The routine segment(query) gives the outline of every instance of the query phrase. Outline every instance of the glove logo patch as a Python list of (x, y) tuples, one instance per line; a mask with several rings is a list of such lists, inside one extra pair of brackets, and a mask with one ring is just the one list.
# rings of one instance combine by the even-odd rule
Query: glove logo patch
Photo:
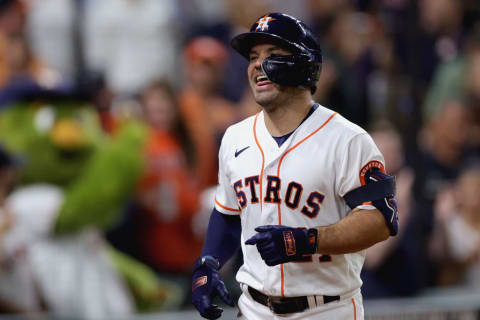
[(199, 287), (205, 285), (207, 282), (207, 276), (201, 276), (194, 280), (193, 284), (192, 285), (192, 291), (193, 291)]
[(288, 256), (292, 256), (296, 254), (295, 237), (294, 239), (293, 232), (289, 230), (283, 232), (283, 236), (284, 240), (286, 255)]
[(316, 238), (315, 234), (310, 234), (308, 239), (309, 243), (313, 245), (314, 244), (316, 243)]

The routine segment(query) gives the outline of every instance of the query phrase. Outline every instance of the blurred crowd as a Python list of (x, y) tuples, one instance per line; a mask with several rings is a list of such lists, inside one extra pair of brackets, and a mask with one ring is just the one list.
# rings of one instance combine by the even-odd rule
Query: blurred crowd
[[(190, 308), (190, 267), (200, 252), (213, 203), (219, 144), (226, 127), (261, 110), (250, 94), (246, 73), (247, 61), (231, 49), (228, 42), (236, 33), (245, 32), (256, 19), (267, 12), (286, 12), (312, 25), (322, 45), (324, 61), (315, 99), (369, 131), (385, 158), (387, 173), (396, 176), (400, 224), (399, 235), (369, 249), (362, 275), (364, 299), (415, 296), (430, 288), (462, 286), (480, 290), (480, 6), (479, 0), (127, 0), (0, 0), (0, 313), (30, 313), (49, 312), (92, 319), (145, 312)], [(222, 270), (231, 284), (240, 256)]]

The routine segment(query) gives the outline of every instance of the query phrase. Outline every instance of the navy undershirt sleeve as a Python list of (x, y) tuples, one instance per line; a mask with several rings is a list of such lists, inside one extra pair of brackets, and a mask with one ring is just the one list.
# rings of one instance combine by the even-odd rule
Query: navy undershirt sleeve
[(232, 257), (240, 246), (241, 226), (240, 216), (225, 215), (213, 208), (210, 218), (206, 237), (202, 251), (202, 256), (210, 255), (218, 259), (221, 267)]

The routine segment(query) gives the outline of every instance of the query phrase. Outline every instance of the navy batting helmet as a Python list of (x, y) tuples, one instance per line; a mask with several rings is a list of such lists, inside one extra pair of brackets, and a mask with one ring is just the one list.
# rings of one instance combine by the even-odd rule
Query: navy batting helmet
[(292, 52), (292, 55), (284, 56), (274, 56), (264, 59), (262, 65), (262, 69), (269, 80), (280, 85), (291, 86), (306, 88), (311, 88), (313, 93), (320, 75), (322, 59), (321, 49), (319, 44), (309, 27), (299, 20), (291, 16), (280, 13), (270, 13), (259, 18), (252, 26), (249, 32), (238, 35), (232, 39), (231, 44), (235, 50), (248, 59), (251, 48), (257, 44), (267, 42), (273, 43), (287, 50)]

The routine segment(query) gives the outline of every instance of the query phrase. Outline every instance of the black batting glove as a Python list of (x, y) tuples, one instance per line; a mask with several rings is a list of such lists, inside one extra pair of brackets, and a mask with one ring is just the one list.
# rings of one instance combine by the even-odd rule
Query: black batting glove
[(267, 265), (272, 266), (287, 262), (296, 261), (305, 261), (305, 255), (316, 254), (318, 233), (316, 229), (295, 228), (278, 225), (268, 225), (255, 228), (258, 233), (246, 241), (245, 244), (250, 245), (256, 245), (261, 256)]
[(218, 260), (210, 255), (198, 258), (194, 265), (192, 280), (192, 303), (200, 313), (202, 317), (209, 319), (216, 319), (220, 317), (223, 311), (223, 309), (212, 303), (213, 298), (217, 295), (227, 304), (234, 307), (234, 303), (227, 290), (224, 283), (219, 276), (218, 271), (220, 264)]

